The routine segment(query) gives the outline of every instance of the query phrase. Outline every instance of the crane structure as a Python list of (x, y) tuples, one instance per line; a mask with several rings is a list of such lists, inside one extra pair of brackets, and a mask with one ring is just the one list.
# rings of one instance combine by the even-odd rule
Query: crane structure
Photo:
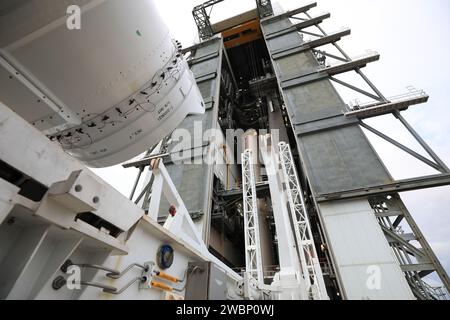
[[(0, 4), (0, 299), (31, 299), (274, 300), (364, 300), (371, 299), (414, 300), (447, 300), (450, 279), (400, 196), (402, 192), (450, 185), (450, 169), (401, 114), (412, 106), (427, 103), (429, 95), (413, 88), (395, 97), (385, 97), (362, 70), (381, 56), (375, 51), (351, 58), (338, 43), (352, 32), (347, 28), (328, 33), (320, 26), (331, 14), (312, 15), (316, 1), (289, 11), (278, 11), (270, 0), (256, 1), (254, 9), (213, 24), (210, 19), (213, 6), (226, 0), (211, 0), (197, 6), (192, 11), (200, 42), (185, 48), (171, 35), (152, 0), (134, 0), (132, 5), (120, 0), (82, 0), (60, 1), (42, 6), (35, 0), (5, 1)], [(435, 175), (394, 180), (362, 130), (366, 129), (437, 171)], [(391, 114), (404, 126), (428, 155), (422, 155), (369, 125), (364, 119)], [(139, 172), (129, 197), (122, 194), (89, 169), (122, 164), (122, 169), (136, 168)], [(344, 103), (336, 88), (342, 86), (368, 98), (368, 102)], [(364, 81), (369, 91), (338, 78), (342, 74), (352, 74)], [(440, 286), (430, 285), (430, 277), (441, 282)]]

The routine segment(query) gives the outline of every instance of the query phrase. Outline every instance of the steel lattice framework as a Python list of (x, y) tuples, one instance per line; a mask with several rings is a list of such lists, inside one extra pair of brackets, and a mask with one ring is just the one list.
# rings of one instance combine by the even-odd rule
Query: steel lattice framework
[(310, 288), (311, 299), (315, 297), (316, 291), (320, 300), (325, 293), (325, 286), (316, 251), (314, 241), (302, 191), (289, 144), (282, 142), (278, 146), (281, 166), (286, 188), (290, 210), (294, 226), (294, 230), (303, 271), (307, 275), (305, 279)]
[(260, 283), (264, 283), (263, 274), (261, 253), (260, 242), (259, 225), (257, 207), (257, 199), (255, 179), (253, 155), (251, 150), (246, 150), (242, 155), (242, 174), (243, 196), (244, 222), (246, 270), (248, 274)]
[[(225, 0), (209, 0), (193, 8), (192, 12), (198, 31), (200, 40), (204, 41), (210, 38), (214, 35), (214, 31), (211, 24), (210, 20), (210, 16), (214, 5), (222, 2)], [(270, 0), (257, 0), (256, 2), (258, 13), (261, 19), (273, 15), (273, 10), (272, 5)], [(207, 8), (211, 8), (209, 12), (207, 12)]]
[[(369, 200), (380, 226), (387, 238), (390, 246), (412, 290), (416, 297), (422, 300), (448, 300), (448, 293), (446, 288), (449, 284), (444, 270), (433, 251), (407, 209), (403, 204), (398, 194), (371, 197)], [(443, 286), (437, 287), (430, 286), (423, 278), (435, 270), (443, 280)]]
[[(212, 9), (214, 5), (224, 1), (225, 0), (211, 0), (206, 2), (195, 7), (192, 12), (194, 19), (198, 29), (199, 36), (201, 40), (206, 40), (210, 38), (214, 33), (210, 21), (210, 16)], [(208, 8), (211, 8), (211, 11), (209, 13), (205, 10)]]

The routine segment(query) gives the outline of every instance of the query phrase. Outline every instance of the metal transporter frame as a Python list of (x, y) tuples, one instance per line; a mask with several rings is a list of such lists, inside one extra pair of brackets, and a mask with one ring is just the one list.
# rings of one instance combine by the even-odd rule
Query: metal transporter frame
[[(5, 170), (0, 181), (2, 192), (0, 199), (0, 227), (2, 236), (1, 249), (5, 255), (0, 261), (0, 274), (2, 281), (0, 295), (2, 299), (161, 299), (179, 299), (185, 293), (186, 283), (182, 289), (176, 283), (183, 282), (196, 270), (187, 268), (190, 262), (212, 261), (225, 276), (226, 284), (222, 297), (232, 299), (244, 299), (243, 279), (209, 252), (197, 228), (192, 220), (163, 163), (158, 159), (150, 160), (155, 180), (160, 184), (156, 189), (174, 206), (176, 215), (168, 217), (163, 227), (156, 222), (159, 199), (155, 194), (149, 203), (153, 211), (149, 215), (78, 162), (67, 155), (57, 146), (5, 106), (0, 103), (0, 150), (2, 166)], [(175, 251), (176, 261), (171, 269), (178, 280), (174, 283), (161, 282), (162, 276), (175, 281), (156, 270), (156, 255), (161, 245), (171, 245)], [(64, 284), (69, 280), (68, 267), (73, 265), (82, 268), (81, 280), (73, 283), (81, 285), (80, 289), (72, 290)], [(258, 297), (253, 287), (249, 287), (251, 296)], [(9, 148), (12, 140), (16, 141), (15, 148)], [(109, 272), (105, 276), (101, 270)]]
[[(358, 287), (355, 283), (345, 279), (346, 267), (336, 260), (342, 260), (335, 251), (339, 251), (336, 235), (331, 235), (334, 227), (331, 218), (335, 210), (341, 210), (342, 205), (366, 199), (379, 220), (380, 226), (395, 254), (409, 284), (416, 297), (420, 299), (439, 299), (443, 296), (435, 293), (421, 278), (436, 270), (446, 290), (450, 288), (448, 276), (400, 199), (398, 192), (441, 186), (450, 184), (449, 169), (403, 117), (400, 112), (413, 105), (426, 102), (429, 98), (425, 93), (416, 91), (409, 94), (388, 99), (382, 94), (361, 70), (369, 63), (379, 59), (378, 53), (371, 53), (356, 59), (351, 59), (336, 42), (351, 32), (348, 28), (328, 35), (320, 25), (323, 20), (329, 18), (331, 14), (325, 14), (312, 18), (308, 11), (316, 6), (315, 2), (279, 15), (266, 18), (261, 21), (263, 32), (277, 77), (296, 136), (302, 164), (303, 175), (306, 176), (320, 219), (343, 295), (347, 298), (353, 298), (350, 287)], [(380, 161), (360, 129), (358, 125), (372, 132), (437, 170), (442, 174), (398, 181), (394, 181)], [(403, 124), (430, 156), (433, 162), (364, 123), (363, 119), (389, 113), (393, 114)], [(376, 101), (366, 104), (357, 104), (352, 108), (345, 105), (330, 85), (329, 80), (367, 96)], [(331, 139), (335, 141), (338, 152), (347, 152), (345, 165), (340, 158), (323, 159), (313, 147), (312, 143), (320, 144), (323, 139)], [(372, 93), (338, 79), (334, 75), (354, 70), (372, 89)], [(330, 43), (341, 53), (340, 57), (317, 48)], [(412, 234), (399, 234), (398, 229), (400, 221), (405, 221), (412, 230)], [(360, 144), (344, 151), (344, 139), (358, 140)], [(322, 106), (322, 111), (315, 111), (313, 106), (309, 108), (300, 107), (306, 96), (310, 105)], [(325, 58), (337, 59), (341, 63), (333, 66), (325, 65)], [(325, 177), (325, 173), (318, 173), (318, 167), (328, 166), (329, 179)], [(314, 40), (304, 42), (302, 34), (313, 36)], [(349, 172), (348, 178), (338, 172), (344, 168)], [(325, 97), (320, 98), (316, 93), (320, 86)], [(356, 173), (355, 168), (361, 171), (367, 170), (368, 174)], [(328, 183), (331, 177), (340, 184)], [(383, 179), (375, 178), (376, 169)], [(309, 27), (317, 27), (318, 33), (311, 31)], [(417, 239), (420, 247), (410, 242)], [(362, 153), (368, 154), (364, 160), (360, 158)], [(357, 182), (351, 183), (344, 180), (350, 178)], [(388, 199), (395, 199), (395, 206), (392, 200), (387, 207)], [(292, 24), (291, 19), (301, 22)], [(365, 259), (360, 255), (361, 263)], [(311, 162), (313, 157), (317, 163)], [(337, 162), (342, 168), (336, 167)]]

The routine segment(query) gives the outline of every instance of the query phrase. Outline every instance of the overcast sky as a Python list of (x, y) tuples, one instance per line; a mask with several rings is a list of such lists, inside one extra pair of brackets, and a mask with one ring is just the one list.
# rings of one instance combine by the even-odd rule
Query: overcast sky
[[(448, 142), (450, 135), (450, 91), (448, 80), (450, 73), (450, 60), (447, 55), (450, 50), (450, 0), (319, 0), (317, 8), (311, 11), (312, 16), (326, 11), (331, 13), (331, 18), (322, 25), (328, 31), (334, 31), (344, 26), (351, 28), (352, 34), (341, 41), (342, 46), (351, 56), (363, 53), (368, 49), (378, 51), (381, 55), (380, 61), (370, 64), (364, 71), (387, 97), (404, 93), (407, 86), (411, 85), (419, 89), (424, 89), (431, 97), (427, 104), (413, 106), (403, 114), (442, 159), (450, 166), (450, 148)], [(428, 190), (403, 193), (402, 198), (446, 269), (450, 273), (450, 186)], [(185, 48), (197, 40), (197, 32), (191, 13), (193, 7), (205, 1), (199, 0), (155, 0), (174, 37), (182, 42)], [(394, 177), (398, 179), (423, 175), (436, 174), (437, 172), (385, 142), (368, 134), (377, 151)], [(398, 140), (422, 154), (426, 155), (393, 116), (384, 116), (367, 122), (379, 130)], [(128, 194), (135, 177), (133, 169), (125, 169), (115, 168), (95, 170), (100, 176), (111, 183), (120, 191)], [(212, 12), (212, 21), (219, 21), (255, 7), (255, 0), (226, 0), (223, 4), (217, 5)], [(293, 9), (312, 1), (279, 0), (278, 3), (285, 9)], [(346, 102), (361, 97), (353, 92), (338, 89)], [(361, 84), (352, 76), (340, 77), (355, 84)]]

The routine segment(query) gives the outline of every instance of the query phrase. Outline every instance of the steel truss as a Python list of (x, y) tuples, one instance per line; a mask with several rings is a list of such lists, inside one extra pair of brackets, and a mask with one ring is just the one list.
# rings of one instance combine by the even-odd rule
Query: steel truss
[[(417, 298), (425, 300), (447, 300), (449, 297), (447, 289), (450, 283), (446, 273), (436, 256), (407, 209), (398, 194), (369, 197), (370, 204), (373, 209), (382, 229), (386, 236), (388, 241), (413, 292)], [(432, 287), (422, 279), (434, 271), (436, 271), (444, 285), (443, 287)]]
[[(450, 173), (449, 169), (446, 165), (436, 154), (405, 119), (399, 112), (407, 110), (409, 106), (427, 102), (429, 97), (425, 92), (416, 90), (412, 91), (408, 94), (403, 95), (387, 99), (381, 92), (369, 79), (361, 70), (359, 66), (353, 69), (375, 93), (370, 93), (362, 89), (347, 83), (332, 76), (328, 78), (337, 83), (369, 97), (377, 101), (365, 105), (357, 104), (345, 111), (344, 112), (347, 117), (355, 117), (359, 119), (361, 126), (408, 153), (442, 173)], [(434, 161), (434, 162), (427, 159), (391, 138), (362, 122), (362, 119), (387, 114), (392, 113), (406, 128), (411, 133), (415, 139), (425, 150)], [(331, 55), (321, 50), (320, 53), (347, 63), (353, 62), (350, 57), (334, 40), (330, 43), (341, 53), (342, 57)], [(317, 34), (318, 38), (330, 37), (318, 23), (313, 25), (320, 31), (321, 35)], [(305, 11), (304, 13), (310, 21), (314, 19)]]
[(249, 276), (255, 278), (260, 285), (264, 283), (262, 262), (261, 253), (259, 229), (259, 222), (257, 208), (257, 199), (255, 179), (253, 155), (251, 150), (246, 150), (242, 155), (242, 174), (243, 196), (244, 222), (245, 244), (246, 271)]
[[(318, 130), (347, 125), (354, 119), (363, 127), (433, 168), (441, 173), (437, 175), (403, 180), (380, 186), (369, 186), (356, 190), (344, 190), (331, 194), (316, 194), (316, 202), (327, 201), (348, 198), (367, 197), (371, 198), (371, 203), (379, 218), (380, 225), (393, 249), (403, 269), (407, 280), (416, 296), (421, 299), (441, 299), (446, 297), (445, 292), (450, 290), (450, 284), (447, 275), (417, 226), (396, 192), (406, 191), (446, 185), (450, 185), (449, 175), (450, 171), (447, 165), (443, 162), (400, 113), (410, 106), (424, 103), (428, 101), (428, 95), (422, 91), (411, 91), (407, 94), (387, 99), (360, 69), (368, 62), (378, 60), (376, 54), (368, 61), (353, 59), (336, 43), (347, 33), (327, 34), (319, 24), (330, 15), (326, 14), (313, 18), (307, 11), (316, 6), (315, 2), (306, 6), (272, 17), (262, 20), (262, 25), (278, 20), (287, 18), (301, 21), (288, 28), (265, 34), (266, 41), (292, 32), (298, 32), (301, 36), (307, 34), (318, 38), (308, 42), (304, 42), (296, 47), (288, 47), (271, 53), (274, 61), (310, 49), (316, 56), (318, 64), (322, 67), (314, 73), (292, 77), (288, 79), (281, 79), (281, 89), (287, 89), (327, 78), (332, 81), (375, 100), (365, 104), (357, 103), (342, 111), (342, 117), (347, 120), (336, 124), (321, 126)], [(405, 127), (428, 154), (432, 161), (366, 124), (361, 120), (392, 113)], [(368, 85), (372, 93), (334, 77), (335, 74), (353, 71)], [(421, 247), (413, 249), (413, 245), (398, 234), (398, 223), (404, 219), (413, 231), (411, 239), (418, 241)], [(438, 288), (437, 291), (421, 279), (435, 270), (446, 289)], [(339, 51), (340, 56), (316, 48), (330, 43)], [(325, 65), (326, 56), (341, 62), (341, 64), (331, 67)], [(392, 211), (399, 215), (394, 222), (390, 221)], [(317, 33), (304, 29), (308, 27), (315, 27), (319, 32)], [(386, 214), (386, 203), (390, 206), (390, 213)], [(387, 202), (388, 196), (395, 200)], [(308, 134), (313, 132), (306, 131), (302, 134)], [(327, 119), (315, 119), (316, 122)]]
[[(195, 7), (192, 11), (193, 17), (197, 27), (200, 40), (204, 41), (212, 37), (214, 33), (210, 20), (211, 13), (214, 5), (224, 1), (225, 0), (210, 0)], [(273, 15), (273, 10), (271, 0), (256, 0), (257, 8), (260, 19)], [(209, 12), (207, 12), (207, 8), (211, 8)]]
[[(212, 11), (213, 6), (218, 3), (225, 1), (223, 0), (211, 0), (195, 7), (192, 12), (194, 19), (198, 29), (199, 36), (201, 40), (206, 40), (213, 36), (214, 33), (210, 21), (210, 15)], [(208, 8), (212, 8), (209, 13), (205, 10)]]
[(289, 144), (281, 141), (278, 146), (280, 160), (290, 207), (290, 211), (294, 227), (294, 231), (297, 242), (297, 247), (301, 260), (302, 268), (307, 275), (305, 278), (308, 285), (311, 289), (309, 293), (311, 299), (322, 299), (327, 297), (324, 280), (317, 255), (310, 223), (306, 208), (302, 189), (300, 185), (294, 162)]
[[(376, 198), (371, 198), (371, 204), (376, 212), (381, 208), (393, 211), (400, 214), (392, 224), (389, 216), (378, 217), (379, 223), (405, 274), (407, 280), (415, 296), (420, 299), (447, 299), (448, 297), (443, 290), (449, 291), (450, 285), (448, 276), (412, 217), (403, 203), (398, 193), (392, 195), (384, 194)], [(356, 67), (355, 71), (373, 91), (374, 95), (331, 76), (330, 79), (355, 91), (363, 94), (377, 101), (366, 105), (356, 104), (349, 110), (345, 112), (345, 116), (353, 116), (359, 119), (361, 126), (389, 142), (443, 174), (433, 176), (433, 181), (438, 181), (444, 179), (448, 182), (447, 175), (450, 171), (446, 165), (419, 135), (399, 112), (407, 110), (409, 106), (427, 102), (429, 97), (424, 91), (417, 91), (388, 100), (360, 69)], [(363, 122), (362, 119), (390, 113), (393, 114), (406, 128), (434, 161), (429, 160), (395, 140), (382, 133)], [(419, 241), (421, 248), (417, 249), (408, 241), (398, 235), (398, 225), (403, 218), (413, 231), (411, 239)], [(444, 289), (432, 287), (421, 279), (435, 270), (444, 285)], [(332, 43), (339, 51), (345, 60), (350, 61), (352, 60), (339, 45), (334, 42)], [(323, 35), (327, 36), (326, 32), (317, 24), (316, 26)], [(381, 204), (373, 199), (385, 199)], [(416, 189), (421, 185), (415, 184)], [(310, 18), (310, 14), (304, 13)]]

